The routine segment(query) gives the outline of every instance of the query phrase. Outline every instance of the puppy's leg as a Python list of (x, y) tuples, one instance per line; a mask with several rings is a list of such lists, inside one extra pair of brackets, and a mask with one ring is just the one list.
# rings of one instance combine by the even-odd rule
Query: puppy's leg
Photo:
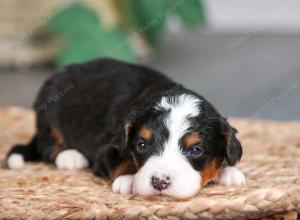
[(37, 153), (36, 148), (37, 140), (36, 135), (31, 141), (29, 144), (25, 145), (15, 145), (9, 152), (6, 157), (5, 163), (8, 168), (13, 169), (20, 169), (24, 167), (25, 163), (25, 161), (35, 161), (39, 159), (41, 159), (39, 154)]
[(114, 179), (119, 176), (125, 174), (132, 172), (135, 168), (130, 160), (127, 159), (122, 157), (121, 156), (116, 146), (112, 145), (106, 145), (98, 149), (94, 159), (92, 169), (93, 167), (93, 172), (95, 175), (109, 179)]
[(102, 177), (107, 178), (113, 181), (112, 188), (114, 192), (125, 194), (128, 194), (132, 192), (132, 188), (133, 176), (132, 174), (136, 172), (136, 168), (132, 160), (125, 158), (121, 157), (120, 153), (116, 147), (112, 145), (108, 145), (99, 149), (96, 155), (95, 160), (93, 166), (93, 170), (94, 174)]
[(38, 127), (38, 133), (37, 137), (38, 139), (37, 150), (42, 157), (43, 161), (50, 163), (54, 163), (57, 154), (64, 149), (63, 141), (59, 140), (58, 140), (57, 136), (54, 131), (57, 129), (53, 129), (47, 125), (43, 124), (39, 124)]
[(117, 177), (113, 182), (112, 187), (112, 191), (116, 193), (119, 193), (127, 195), (128, 194), (132, 193), (133, 189), (133, 183), (134, 175), (124, 175)]
[(89, 166), (89, 162), (88, 161), (82, 153), (75, 149), (67, 149), (62, 151), (56, 156), (55, 163), (58, 169), (62, 169), (75, 170), (86, 168)]
[(240, 170), (233, 166), (227, 166), (220, 170), (220, 171), (217, 178), (216, 177), (216, 182), (222, 185), (242, 185), (246, 183), (246, 179), (245, 176)]
[(55, 163), (58, 169), (64, 169), (75, 170), (84, 168), (88, 167), (89, 164), (86, 158), (78, 151), (74, 149), (68, 149), (65, 144), (63, 135), (58, 128), (53, 128), (49, 129), (48, 127), (44, 126), (45, 127), (40, 126), (40, 135), (38, 136), (39, 142), (38, 148), (41, 153), (43, 160), (50, 163)]
[(8, 168), (16, 169), (20, 169), (24, 166), (26, 161), (30, 161), (43, 160), (46, 162), (53, 162), (52, 154), (53, 148), (55, 141), (51, 136), (51, 130), (46, 122), (38, 120), (37, 127), (37, 133), (28, 145), (18, 145), (14, 146), (8, 154), (6, 160), (6, 164)]

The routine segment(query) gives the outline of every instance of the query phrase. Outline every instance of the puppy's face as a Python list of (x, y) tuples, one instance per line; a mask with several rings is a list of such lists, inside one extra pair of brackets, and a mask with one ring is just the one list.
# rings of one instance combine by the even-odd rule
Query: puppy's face
[(241, 158), (241, 147), (234, 135), (234, 132), (224, 119), (219, 116), (208, 103), (193, 95), (182, 94), (177, 96), (169, 97), (162, 97), (158, 103), (149, 111), (133, 123), (128, 124), (126, 135), (127, 150), (131, 155), (138, 169), (134, 177), (133, 189), (134, 193), (145, 195), (162, 194), (180, 198), (192, 196), (203, 186), (215, 177), (224, 159), (232, 166)]

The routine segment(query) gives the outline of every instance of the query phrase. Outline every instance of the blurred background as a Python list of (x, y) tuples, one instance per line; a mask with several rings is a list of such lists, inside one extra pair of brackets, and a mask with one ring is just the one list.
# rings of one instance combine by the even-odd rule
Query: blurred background
[(224, 116), (231, 116), (289, 121), (300, 120), (300, 1), (294, 0), (162, 0), (51, 0), (0, 0), (0, 106), (8, 106), (12, 105), (30, 107), (40, 86), (50, 76), (61, 70), (68, 64), (84, 62), (99, 57), (111, 57), (130, 62), (146, 64), (165, 73), (175, 80), (205, 96)]

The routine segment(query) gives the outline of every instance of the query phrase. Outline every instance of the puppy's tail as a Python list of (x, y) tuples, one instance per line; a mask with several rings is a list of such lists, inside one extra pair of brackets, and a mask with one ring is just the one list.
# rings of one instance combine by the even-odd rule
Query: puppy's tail
[(7, 168), (14, 169), (19, 169), (23, 167), (25, 163), (25, 161), (34, 161), (40, 159), (40, 155), (38, 154), (36, 146), (37, 142), (37, 137), (35, 136), (28, 145), (15, 145), (9, 152), (6, 157), (5, 164)]

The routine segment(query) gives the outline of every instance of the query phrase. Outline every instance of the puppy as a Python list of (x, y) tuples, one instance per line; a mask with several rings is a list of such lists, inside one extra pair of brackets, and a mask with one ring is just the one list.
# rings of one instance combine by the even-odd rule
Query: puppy
[(117, 193), (127, 194), (132, 193), (144, 195), (160, 194), (180, 198), (190, 197), (198, 192), (201, 187), (214, 180), (221, 184), (229, 185), (233, 184), (238, 185), (245, 183), (245, 176), (234, 166), (242, 157), (242, 148), (235, 135), (237, 131), (228, 124), (227, 120), (220, 115), (211, 104), (198, 94), (174, 82), (162, 74), (149, 68), (108, 59), (102, 59), (84, 64), (70, 66), (63, 72), (52, 77), (44, 84), (39, 93), (34, 106), (37, 116), (37, 133), (28, 145), (15, 145), (7, 155), (6, 164), (11, 169), (22, 168), (25, 162), (41, 160), (55, 164), (57, 168), (73, 170), (91, 167), (94, 174), (112, 181), (112, 190)]

